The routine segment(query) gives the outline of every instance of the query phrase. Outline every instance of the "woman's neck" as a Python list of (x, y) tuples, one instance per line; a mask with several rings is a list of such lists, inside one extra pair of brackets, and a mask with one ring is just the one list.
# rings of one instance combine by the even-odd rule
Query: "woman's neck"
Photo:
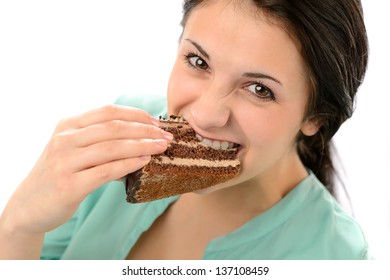
[(301, 181), (308, 176), (308, 172), (297, 155), (289, 164), (280, 165), (277, 167), (269, 169), (258, 176), (239, 184), (204, 194), (196, 194), (194, 193), (182, 195), (192, 199), (192, 203), (196, 203), (202, 208), (206, 207), (213, 211), (217, 209), (223, 211), (249, 213), (249, 215), (257, 215), (265, 211), (270, 208), (278, 202), (285, 196)]

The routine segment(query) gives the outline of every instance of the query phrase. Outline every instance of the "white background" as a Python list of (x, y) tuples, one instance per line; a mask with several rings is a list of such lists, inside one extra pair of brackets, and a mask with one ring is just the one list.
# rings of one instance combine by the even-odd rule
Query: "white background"
[[(0, 212), (13, 191), (28, 173), (41, 153), (55, 126), (60, 119), (87, 111), (98, 106), (111, 103), (121, 94), (165, 94), (170, 70), (174, 61), (178, 38), (180, 34), (181, 0), (155, 1), (45, 1), (39, 0), (31, 1), (5, 0), (0, 3)], [(365, 232), (374, 254), (379, 259), (390, 259), (390, 185), (389, 181), (390, 165), (390, 99), (389, 84), (390, 46), (386, 36), (390, 20), (387, 12), (390, 8), (390, 4), (383, 1), (379, 4), (374, 1), (363, 0), (367, 28), (370, 41), (370, 63), (364, 84), (358, 94), (356, 111), (352, 119), (347, 121), (337, 134), (336, 141), (340, 156), (344, 164), (347, 185), (352, 201), (354, 214)]]

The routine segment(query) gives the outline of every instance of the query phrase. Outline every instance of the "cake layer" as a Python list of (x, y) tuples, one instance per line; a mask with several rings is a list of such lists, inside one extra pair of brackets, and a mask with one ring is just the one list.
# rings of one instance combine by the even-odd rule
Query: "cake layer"
[(175, 124), (169, 123), (163, 123), (161, 127), (162, 129), (175, 135), (175, 140), (178, 141), (185, 141), (183, 142), (195, 141), (197, 140), (195, 132), (192, 129), (188, 124), (183, 124), (173, 123)]
[(219, 160), (234, 160), (237, 154), (236, 149), (230, 149), (226, 150), (213, 148), (205, 145), (206, 144), (201, 143), (196, 139), (198, 142), (193, 145), (187, 145), (185, 144), (172, 142), (164, 153), (168, 157), (173, 158), (171, 157), (186, 158), (197, 159), (197, 158), (214, 160), (218, 159)]
[(158, 160), (154, 162), (159, 165), (171, 164), (173, 165), (189, 167), (194, 166), (202, 166), (210, 168), (211, 167), (227, 167), (231, 166), (234, 167), (239, 165), (239, 162), (236, 160), (212, 160), (197, 158), (182, 158), (176, 157), (172, 158), (164, 156), (158, 156)]
[(225, 174), (231, 173), (234, 177), (239, 171), (239, 165), (234, 166), (228, 165), (230, 166), (217, 166), (213, 167), (205, 166), (198, 166), (194, 165), (190, 166), (183, 165), (167, 164), (161, 164), (157, 162), (152, 162), (144, 167), (143, 172), (148, 173), (156, 172), (156, 174), (173, 174), (171, 173), (187, 175), (188, 173), (199, 175), (205, 174), (209, 174), (213, 175), (222, 174), (227, 175)]
[(135, 172), (130, 176), (128, 176), (126, 186), (127, 184), (127, 201), (133, 203), (153, 201), (154, 200), (181, 194), (198, 190), (222, 183), (234, 177), (239, 171), (239, 167), (231, 167), (227, 168), (221, 167), (217, 168), (197, 167), (180, 167), (173, 165), (150, 165), (146, 170)]

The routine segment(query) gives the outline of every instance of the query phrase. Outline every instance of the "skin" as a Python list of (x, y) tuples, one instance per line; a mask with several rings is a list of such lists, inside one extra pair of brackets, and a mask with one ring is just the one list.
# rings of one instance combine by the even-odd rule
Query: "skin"
[[(209, 139), (226, 140), (240, 145), (239, 157), (242, 164), (242, 172), (237, 178), (229, 182), (198, 193), (184, 194), (178, 201), (171, 205), (141, 237), (127, 258), (144, 259), (201, 259), (209, 240), (232, 231), (279, 201), (300, 181), (308, 175), (299, 158), (295, 146), (296, 135), (301, 131), (308, 135), (315, 134), (317, 127), (303, 118), (308, 96), (308, 81), (304, 63), (294, 42), (280, 25), (266, 17), (262, 13), (254, 14), (254, 7), (243, 1), (227, 1), (217, 0), (197, 8), (190, 15), (181, 40), (176, 61), (169, 81), (168, 98), (168, 113), (184, 116), (199, 134)], [(0, 218), (0, 259), (38, 259), (42, 246), (44, 233), (57, 227), (68, 220), (85, 197), (104, 183), (120, 178), (146, 164), (150, 159), (150, 155), (164, 152), (172, 136), (157, 128), (159, 122), (141, 110), (110, 105), (60, 122), (34, 168), (13, 194)], [(264, 90), (264, 85), (272, 91), (276, 98), (270, 98), (269, 90)]]
[(120, 178), (140, 168), (150, 160), (150, 155), (163, 152), (166, 148), (172, 136), (158, 128), (159, 122), (146, 113), (138, 109), (110, 105), (61, 121), (58, 125), (40, 158), (30, 173), (13, 194), (0, 217), (0, 259), (39, 259), (44, 233), (53, 229), (64, 223), (72, 216), (83, 199), (90, 193), (106, 182)]
[[(185, 194), (166, 211), (141, 238), (127, 257), (137, 259), (157, 258), (162, 259), (197, 259), (201, 258), (207, 245), (211, 240), (236, 229), (252, 218), (266, 210), (279, 201), (293, 188), (309, 174), (300, 160), (296, 148), (296, 137), (300, 131), (308, 135), (314, 134), (317, 130), (316, 125), (304, 119), (309, 92), (309, 81), (305, 69), (305, 64), (294, 41), (278, 22), (266, 17), (263, 13), (254, 14), (253, 4), (246, 4), (242, 1), (210, 1), (204, 6), (197, 7), (190, 15), (181, 38), (176, 61), (169, 82), (168, 97), (169, 113), (183, 116), (199, 135), (208, 139), (233, 142), (240, 145), (239, 158), (242, 165), (242, 170), (239, 176), (229, 182), (195, 193)], [(274, 99), (268, 89), (274, 93)]]

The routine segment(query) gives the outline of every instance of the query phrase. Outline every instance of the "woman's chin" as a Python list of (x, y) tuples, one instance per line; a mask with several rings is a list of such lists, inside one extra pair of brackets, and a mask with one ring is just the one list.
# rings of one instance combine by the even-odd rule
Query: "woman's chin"
[(230, 180), (223, 183), (218, 184), (207, 188), (201, 189), (194, 191), (193, 192), (193, 193), (201, 195), (204, 195), (212, 193), (226, 188), (231, 187), (234, 185), (233, 180)]

